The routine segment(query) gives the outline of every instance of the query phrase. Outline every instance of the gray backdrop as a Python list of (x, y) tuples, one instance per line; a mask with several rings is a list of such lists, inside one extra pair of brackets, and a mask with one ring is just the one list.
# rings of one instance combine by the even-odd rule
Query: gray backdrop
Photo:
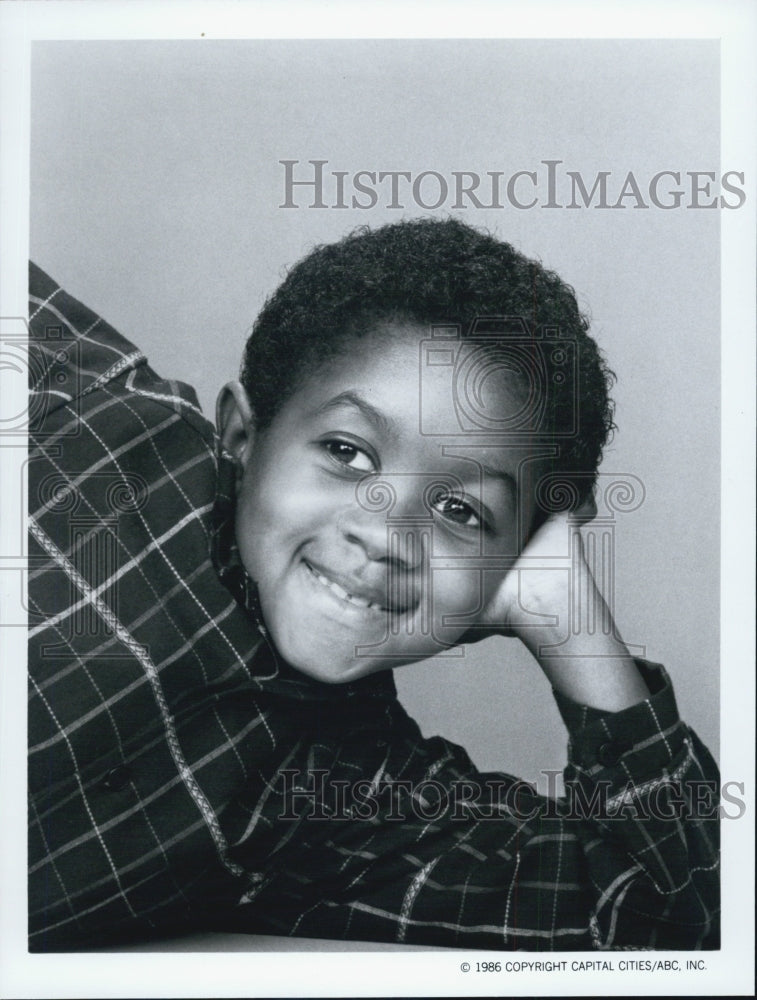
[[(538, 170), (544, 202), (544, 160), (553, 158), (591, 182), (599, 170), (611, 171), (612, 203), (628, 170), (644, 185), (657, 171), (719, 171), (719, 61), (716, 41), (510, 41), (34, 42), (32, 62), (31, 248), (35, 261), (140, 346), (160, 373), (195, 384), (207, 413), (221, 384), (235, 375), (246, 334), (265, 297), (309, 246), (339, 237), (353, 226), (428, 213), (406, 201), (407, 209), (283, 209), (283, 159), (326, 159), (329, 170), (496, 171)], [(462, 209), (450, 211), (538, 257), (573, 285), (619, 380), (616, 390), (618, 432), (606, 453), (603, 472), (637, 476), (647, 491), (640, 509), (617, 517), (615, 615), (624, 637), (669, 667), (682, 713), (717, 754), (718, 727), (720, 411), (719, 211), (634, 209), (630, 198), (625, 209)], [(539, 771), (564, 764), (564, 729), (538, 667), (515, 640), (490, 640), (457, 659), (437, 659), (396, 671), (401, 697), (426, 734), (440, 733), (466, 746), (479, 767), (505, 769), (536, 781)]]

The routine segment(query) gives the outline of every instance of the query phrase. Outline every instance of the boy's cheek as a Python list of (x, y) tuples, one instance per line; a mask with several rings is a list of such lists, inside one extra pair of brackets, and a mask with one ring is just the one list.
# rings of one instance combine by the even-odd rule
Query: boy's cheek
[(505, 570), (493, 572), (482, 568), (463, 571), (437, 571), (437, 578), (430, 589), (430, 617), (439, 633), (447, 641), (456, 641), (471, 627), (484, 623), (486, 611), (493, 600), (505, 575)]
[(237, 496), (236, 529), (238, 538), (257, 539), (257, 544), (271, 546), (276, 538), (283, 539), (293, 532), (306, 527), (311, 519), (309, 514), (316, 502), (315, 490), (310, 483), (298, 482), (294, 475), (282, 475), (275, 477), (268, 477), (264, 482), (252, 483), (246, 488), (244, 479)]

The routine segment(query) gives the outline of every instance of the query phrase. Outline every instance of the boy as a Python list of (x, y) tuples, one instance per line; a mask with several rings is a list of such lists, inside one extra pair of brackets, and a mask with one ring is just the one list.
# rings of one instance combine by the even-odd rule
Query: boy
[[(593, 478), (611, 422), (607, 373), (568, 286), (506, 245), (457, 222), (421, 220), (358, 233), (314, 252), (293, 269), (262, 311), (246, 349), (241, 379), (224, 387), (218, 400), (218, 443), (187, 387), (157, 379), (135, 347), (33, 270), (31, 324), (41, 339), (42, 362), (33, 387), (44, 399), (31, 465), (30, 947), (65, 948), (183, 926), (508, 949), (717, 947), (717, 808), (705, 799), (718, 785), (710, 755), (679, 719), (664, 671), (630, 658), (582, 556), (578, 523), (591, 516)], [(548, 676), (571, 735), (566, 801), (557, 804), (504, 774), (479, 774), (463, 751), (438, 737), (425, 740), (396, 700), (390, 669), (496, 631), (522, 639)]]

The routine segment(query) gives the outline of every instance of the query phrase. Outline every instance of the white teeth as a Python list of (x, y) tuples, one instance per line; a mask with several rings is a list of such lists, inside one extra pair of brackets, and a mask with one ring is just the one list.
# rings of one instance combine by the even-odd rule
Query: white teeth
[(317, 571), (313, 567), (309, 567), (316, 579), (323, 585), (329, 589), (341, 599), (361, 608), (372, 608), (378, 606), (373, 603), (365, 599), (349, 593), (337, 583), (329, 579)]

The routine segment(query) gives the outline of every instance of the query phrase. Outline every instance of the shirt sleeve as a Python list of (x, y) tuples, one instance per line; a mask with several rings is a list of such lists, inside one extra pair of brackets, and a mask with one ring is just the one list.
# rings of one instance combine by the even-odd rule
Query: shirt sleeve
[[(556, 696), (570, 735), (564, 798), (541, 797), (532, 786), (507, 774), (477, 772), (464, 750), (438, 737), (424, 740), (411, 719), (396, 715), (388, 742), (385, 724), (365, 724), (341, 746), (339, 759), (321, 767), (311, 745), (307, 767), (292, 769), (277, 789), (277, 845), (261, 867), (260, 889), (236, 909), (225, 929), (507, 950), (686, 949), (718, 947), (718, 773), (712, 758), (693, 732), (679, 720), (670, 682), (662, 668), (640, 663), (652, 691), (648, 700), (617, 713), (604, 713)], [(357, 740), (362, 748), (364, 765), (356, 774)], [(241, 858), (253, 845), (239, 844)]]
[[(649, 936), (648, 947), (718, 946), (718, 857), (719, 775), (715, 762), (696, 734), (680, 720), (670, 679), (661, 665), (636, 661), (651, 691), (648, 699), (617, 713), (605, 713), (576, 703), (555, 692), (557, 704), (570, 735), (565, 775), (569, 814), (581, 822), (584, 813), (608, 846), (620, 845), (638, 869), (624, 883), (624, 902), (616, 893), (614, 906), (598, 911), (596, 927), (600, 942), (612, 940), (623, 908), (654, 929)], [(599, 852), (593, 862), (592, 877), (598, 886), (612, 886), (613, 866)], [(678, 921), (689, 929), (688, 943), (667, 942), (666, 930)]]

